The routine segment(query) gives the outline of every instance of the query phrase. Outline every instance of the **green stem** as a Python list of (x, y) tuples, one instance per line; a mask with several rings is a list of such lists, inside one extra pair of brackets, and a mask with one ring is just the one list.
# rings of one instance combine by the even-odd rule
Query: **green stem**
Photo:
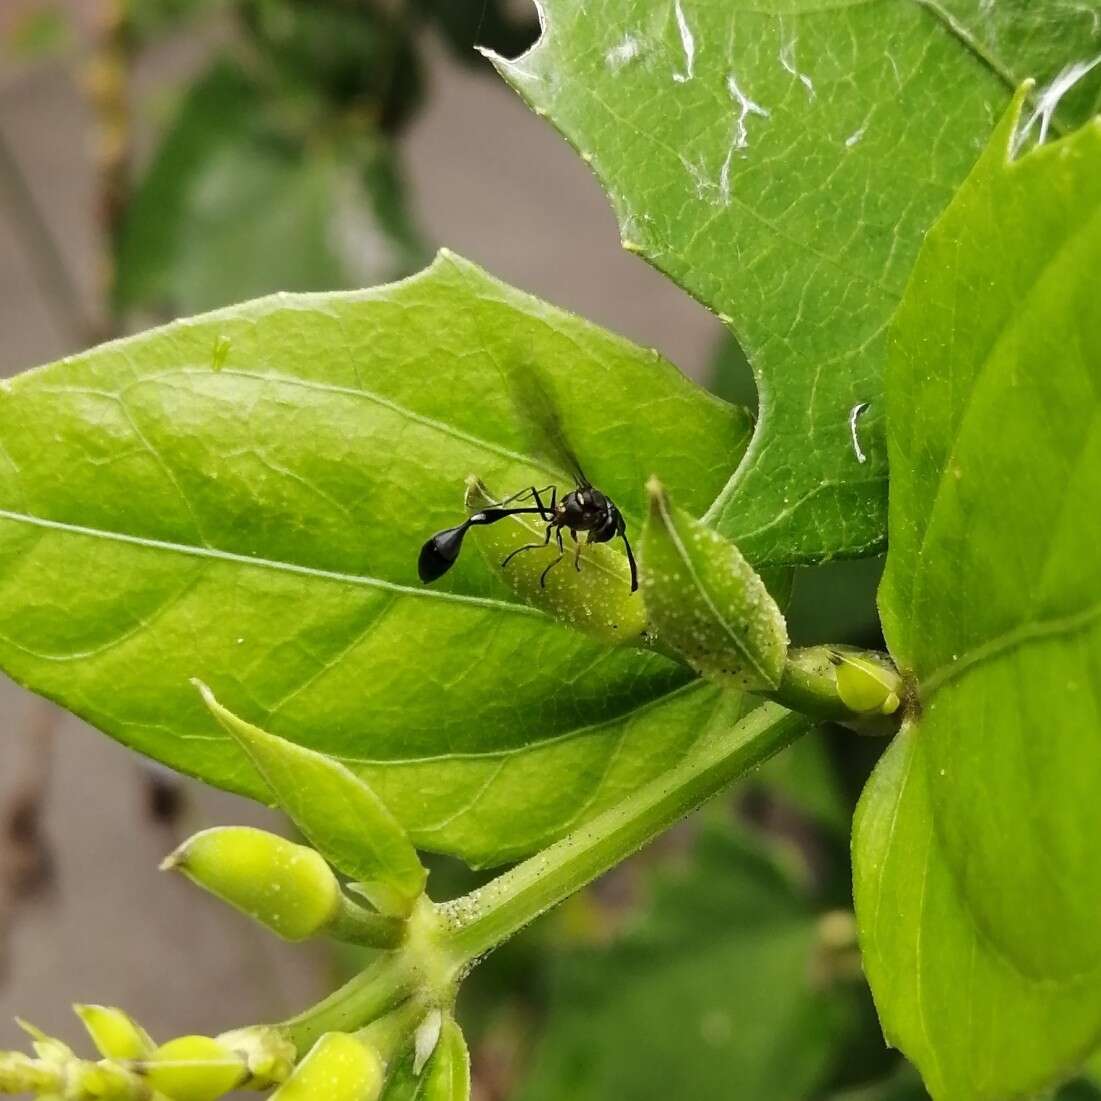
[(368, 947), (389, 949), (396, 948), (405, 937), (406, 923), (403, 919), (370, 912), (357, 905), (345, 896), (342, 896), (338, 910), (324, 930), (324, 934), (336, 940)]
[(401, 951), (383, 955), (358, 975), (313, 1007), (276, 1027), (295, 1047), (301, 1057), (323, 1034), (332, 1031), (350, 1032), (383, 1015), (409, 997), (417, 987), (417, 972)]
[(770, 703), (756, 709), (732, 729), (705, 738), (678, 765), (567, 837), (466, 896), (438, 907), (446, 923), (446, 945), (457, 967), (466, 968), (538, 916), (608, 870), (741, 775), (791, 743), (811, 727), (811, 720)]
[(417, 1027), (425, 1017), (428, 1011), (425, 1001), (417, 996), (407, 1000), (384, 1017), (374, 1021), (358, 1032), (358, 1037), (372, 1047), (388, 1067), (394, 1061), (407, 1047)]

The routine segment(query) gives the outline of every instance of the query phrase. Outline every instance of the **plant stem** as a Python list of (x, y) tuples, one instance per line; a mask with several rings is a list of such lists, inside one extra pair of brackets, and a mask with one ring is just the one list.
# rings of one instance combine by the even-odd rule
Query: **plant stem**
[(405, 937), (406, 924), (400, 918), (369, 912), (342, 895), (338, 911), (325, 929), (326, 935), (341, 941), (370, 947), (391, 949), (397, 947)]
[(446, 923), (446, 944), (457, 967), (466, 968), (544, 912), (612, 867), (741, 775), (785, 747), (812, 727), (812, 720), (773, 704), (764, 704), (730, 729), (706, 737), (675, 767), (567, 837), (468, 895), (438, 908)]
[(323, 1000), (301, 1014), (276, 1026), (295, 1047), (301, 1057), (324, 1033), (332, 1031), (353, 1031), (378, 1018), (399, 1004), (415, 991), (418, 974), (403, 952), (383, 954), (362, 972)]

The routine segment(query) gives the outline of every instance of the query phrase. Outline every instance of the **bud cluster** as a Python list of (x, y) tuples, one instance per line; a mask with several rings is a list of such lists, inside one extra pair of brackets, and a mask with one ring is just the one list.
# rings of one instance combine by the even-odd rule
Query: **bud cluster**
[(235, 740), (312, 847), (257, 829), (238, 827), (209, 828), (188, 839), (162, 863), (291, 942), (322, 936), (375, 948), (374, 961), (362, 974), (314, 1008), (282, 1025), (245, 1027), (216, 1036), (186, 1035), (159, 1044), (121, 1009), (95, 1005), (75, 1006), (100, 1059), (82, 1059), (69, 1046), (29, 1025), (34, 1054), (0, 1053), (0, 1094), (33, 1094), (50, 1101), (215, 1101), (237, 1088), (272, 1092), (274, 1101), (374, 1101), (382, 1097), (466, 1101), (470, 1073), (462, 1035), (450, 1015), (461, 964), (451, 962), (442, 946), (436, 909), (423, 893), (427, 873), (404, 830), (368, 785), (337, 761), (265, 733), (221, 706), (205, 686), (198, 687), (213, 716)]

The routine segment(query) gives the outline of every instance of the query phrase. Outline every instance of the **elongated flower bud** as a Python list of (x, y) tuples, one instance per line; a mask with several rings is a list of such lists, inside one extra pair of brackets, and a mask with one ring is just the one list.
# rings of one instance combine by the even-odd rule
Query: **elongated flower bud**
[(261, 830), (245, 827), (219, 827), (202, 831), (186, 841), (162, 863), (162, 869), (177, 869), (200, 886), (261, 923), (286, 940), (297, 941), (315, 935), (334, 919), (341, 907), (342, 891), (334, 873), (318, 852)]
[(249, 1073), (244, 1061), (224, 1044), (210, 1037), (195, 1035), (176, 1038), (158, 1047), (150, 1056), (143, 1068), (149, 1083), (153, 1088), (174, 1101), (213, 1101), (241, 1085), (248, 1079)]
[(661, 642), (677, 651), (702, 674), (751, 691), (775, 689), (780, 683), (788, 650), (788, 635), (783, 615), (762, 580), (733, 543), (672, 504), (662, 485), (652, 478), (648, 486), (650, 509), (641, 544), (642, 588), (651, 624)]
[[(488, 565), (522, 600), (606, 644), (628, 644), (636, 642), (646, 627), (646, 613), (642, 600), (631, 589), (631, 570), (621, 542), (588, 543), (586, 532), (579, 533), (581, 555), (567, 528), (561, 532), (566, 550), (560, 553), (554, 531), (547, 540), (548, 522), (530, 514), (510, 517), (488, 526), (480, 527), (470, 537)], [(469, 513), (476, 514), (496, 503), (487, 488), (476, 478), (468, 478), (465, 501)], [(562, 486), (559, 493), (566, 494), (571, 487)], [(561, 554), (565, 559), (550, 567)]]
[(118, 1008), (95, 1005), (78, 1005), (74, 1005), (74, 1010), (84, 1025), (94, 1045), (101, 1055), (108, 1059), (119, 1060), (137, 1060), (147, 1058), (156, 1047), (147, 1033), (128, 1015)]
[(270, 1101), (375, 1101), (381, 1093), (385, 1077), (383, 1065), (377, 1053), (369, 1046), (353, 1036), (342, 1033), (329, 1033), (321, 1037), (306, 1057), (301, 1061), (291, 1077), (272, 1095)]

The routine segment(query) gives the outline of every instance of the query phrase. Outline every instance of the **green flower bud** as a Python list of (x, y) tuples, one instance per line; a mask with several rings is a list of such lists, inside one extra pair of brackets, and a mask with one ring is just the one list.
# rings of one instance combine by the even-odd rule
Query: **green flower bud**
[(351, 1035), (340, 1033), (328, 1033), (320, 1039), (295, 1070), (293, 1074), (271, 1097), (270, 1101), (375, 1101), (381, 1093), (385, 1079), (382, 1061), (373, 1049)]
[(130, 1070), (107, 1060), (97, 1063), (81, 1062), (72, 1068), (66, 1090), (66, 1096), (71, 1101), (87, 1099), (98, 1101), (148, 1101), (150, 1094), (149, 1084)]
[(838, 693), (844, 703), (853, 711), (861, 714), (872, 713), (883, 715), (893, 714), (900, 706), (901, 678), (895, 669), (866, 655), (857, 655), (839, 650), (836, 655), (839, 660), (835, 674)]
[(0, 1093), (10, 1094), (27, 1093), (43, 1094), (59, 1092), (63, 1085), (65, 1076), (60, 1067), (14, 1052), (0, 1053)]
[(335, 918), (341, 909), (342, 893), (336, 876), (322, 857), (314, 850), (261, 830), (244, 827), (221, 827), (204, 830), (186, 841), (161, 864), (163, 869), (179, 869), (192, 881), (290, 941), (302, 940), (318, 933)]
[(650, 510), (640, 546), (642, 589), (651, 625), (659, 642), (678, 651), (698, 672), (752, 692), (778, 688), (789, 651), (785, 619), (765, 584), (733, 543), (674, 505), (659, 482), (652, 478), (647, 487), (650, 497)]
[[(544, 542), (547, 524), (532, 516), (514, 516), (491, 525), (473, 528), (467, 538), (475, 543), (490, 567), (521, 599), (605, 643), (629, 643), (637, 640), (646, 627), (646, 611), (638, 593), (632, 593), (630, 568), (620, 541), (602, 544), (581, 543), (579, 572), (573, 568), (575, 546), (565, 530), (566, 558), (542, 578), (545, 569), (560, 554), (553, 534), (547, 549), (528, 550), (509, 561), (506, 569), (500, 566), (505, 557), (527, 544)], [(466, 507), (472, 514), (495, 503), (486, 487), (475, 477), (467, 480)]]
[(137, 1060), (147, 1058), (156, 1047), (146, 1032), (130, 1017), (120, 1009), (96, 1005), (74, 1005), (74, 1010), (84, 1025), (97, 1050), (105, 1058), (117, 1060)]
[(259, 1089), (282, 1082), (288, 1078), (293, 1069), (297, 1053), (295, 1046), (276, 1029), (266, 1026), (254, 1026), (225, 1033), (217, 1037), (218, 1042), (231, 1050), (245, 1062), (250, 1075), (249, 1088)]
[(195, 1035), (176, 1038), (158, 1047), (143, 1065), (149, 1083), (153, 1088), (174, 1101), (215, 1101), (229, 1091), (243, 1084), (248, 1079), (248, 1069), (243, 1060), (223, 1044), (210, 1037)]

